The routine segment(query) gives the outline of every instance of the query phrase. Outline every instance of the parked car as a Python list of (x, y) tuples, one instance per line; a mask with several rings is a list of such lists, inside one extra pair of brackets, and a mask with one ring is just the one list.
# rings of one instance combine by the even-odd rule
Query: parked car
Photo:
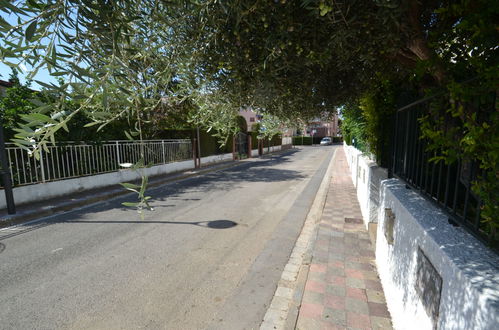
[(331, 137), (324, 137), (320, 142), (321, 147), (323, 145), (330, 145), (332, 144), (332, 140)]

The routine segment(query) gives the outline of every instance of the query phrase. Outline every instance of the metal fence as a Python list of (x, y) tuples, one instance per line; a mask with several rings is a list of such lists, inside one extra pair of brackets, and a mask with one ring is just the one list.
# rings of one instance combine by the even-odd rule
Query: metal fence
[(449, 216), (449, 223), (462, 226), (479, 238), (486, 241), (490, 240), (490, 235), (481, 221), (480, 210), (482, 202), (471, 190), (472, 181), (476, 179), (479, 171), (477, 163), (473, 162), (460, 160), (448, 165), (443, 161), (431, 162), (431, 158), (437, 156), (436, 152), (427, 152), (427, 141), (421, 139), (420, 118), (429, 112), (429, 102), (433, 99), (425, 99), (402, 108), (397, 111), (395, 121), (395, 132), (393, 150), (393, 158), (392, 169), (395, 176), (405, 181), (408, 185), (417, 190), (444, 209)]
[(178, 161), (192, 159), (192, 145), (189, 139), (174, 140), (122, 141), (109, 141), (98, 143), (84, 143), (66, 142), (48, 146), (48, 152), (41, 150), (39, 159), (29, 155), (27, 151), (10, 143), (6, 146), (7, 157), (10, 165), (11, 180), (15, 186), (32, 184), (98, 174), (116, 171), (123, 168), (118, 164), (129, 163), (135, 163), (143, 157), (145, 165), (158, 165)]

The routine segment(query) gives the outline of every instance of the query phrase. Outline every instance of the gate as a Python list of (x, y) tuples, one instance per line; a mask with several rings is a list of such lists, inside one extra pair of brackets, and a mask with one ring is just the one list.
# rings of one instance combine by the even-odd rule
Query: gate
[(248, 157), (248, 134), (247, 134), (243, 132), (239, 132), (234, 136), (235, 142), (235, 152), (236, 154), (239, 159)]

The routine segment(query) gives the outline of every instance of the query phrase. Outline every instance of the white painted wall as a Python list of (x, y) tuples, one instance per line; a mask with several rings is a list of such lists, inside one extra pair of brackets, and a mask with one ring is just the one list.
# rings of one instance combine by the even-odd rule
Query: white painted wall
[[(22, 204), (66, 195), (72, 193), (113, 185), (123, 182), (135, 180), (140, 178), (140, 174), (130, 169), (124, 169), (116, 172), (95, 175), (57, 181), (36, 184), (16, 187), (13, 190), (14, 199), (16, 204)], [(154, 166), (145, 169), (146, 173), (151, 176), (166, 174), (195, 168), (192, 160), (188, 160), (162, 165)], [(6, 204), (4, 192), (0, 193), (0, 208), (5, 208)]]
[(363, 153), (352, 146), (348, 146), (344, 141), (344, 149), (349, 167), (350, 168), (352, 180), (356, 189), (358, 199), (365, 227), (367, 228), (370, 220), (373, 209), (370, 204), (371, 198), (370, 197), (371, 192), (369, 188), (372, 173), (371, 168), (377, 164), (367, 156), (362, 154)]
[(231, 153), (227, 153), (225, 154), (215, 155), (203, 157), (201, 157), (201, 166), (212, 164), (229, 160), (232, 160), (233, 158), (233, 154)]
[[(366, 181), (370, 182), (374, 170), (380, 170), (369, 158), (361, 155), (360, 151), (344, 143), (345, 154), (351, 170), (364, 220), (369, 219), (373, 212), (377, 213), (378, 226), (376, 244), (376, 263), (395, 329), (423, 330), (435, 329), (416, 292), (416, 282), (417, 252), (420, 247), (442, 278), (441, 299), (437, 329), (499, 329), (499, 257), (463, 229), (454, 227), (448, 223), (448, 217), (431, 203), (412, 190), (406, 188), (404, 183), (396, 179), (383, 180), (379, 192), (380, 207), (374, 208), (370, 202), (371, 186), (364, 184), (362, 171), (367, 170)], [(385, 208), (389, 208), (395, 213), (394, 245), (388, 244), (384, 234), (385, 224)]]
[[(415, 289), (417, 249), (421, 248), (442, 278), (441, 299), (437, 329), (499, 329), (499, 257), (462, 228), (454, 227), (448, 223), (448, 217), (428, 201), (412, 190), (405, 188), (405, 184), (395, 178), (382, 182), (382, 205), (380, 209), (376, 248), (376, 262), (395, 329), (412, 329), (416, 330), (433, 329), (433, 324), (423, 307)], [(385, 208), (389, 208), (395, 213), (394, 245), (388, 245), (384, 235), (385, 217)]]
[[(121, 182), (133, 181), (140, 178), (140, 174), (134, 171), (128, 169), (118, 170), (120, 171), (57, 181), (36, 184), (16, 187), (13, 189), (14, 199), (16, 204), (23, 204), (66, 195), (73, 193), (117, 184)], [(146, 173), (150, 176), (160, 175), (188, 170), (194, 168), (194, 162), (191, 160), (184, 161), (155, 166), (145, 169)], [(232, 160), (232, 153), (202, 157), (201, 162), (202, 165), (207, 165), (225, 161)], [(0, 208), (6, 208), (5, 194), (0, 191)], [(271, 147), (271, 152), (275, 152), (281, 150), (280, 146)], [(253, 150), (252, 154), (258, 156), (258, 150)], [(263, 153), (268, 153), (267, 147)]]

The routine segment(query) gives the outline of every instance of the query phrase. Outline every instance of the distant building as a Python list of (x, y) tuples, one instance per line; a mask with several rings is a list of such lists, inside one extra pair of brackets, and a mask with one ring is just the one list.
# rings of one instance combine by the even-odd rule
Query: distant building
[(335, 113), (331, 115), (328, 114), (323, 117), (325, 118), (316, 118), (293, 131), (292, 135), (299, 136), (303, 135), (305, 136), (326, 137), (324, 136), (334, 137), (339, 136), (340, 132), (338, 122), (338, 115), (335, 111)]
[(308, 124), (305, 129), (306, 135), (320, 137), (326, 137), (324, 136), (334, 137), (338, 136), (339, 131), (338, 126), (338, 117), (337, 112), (325, 119), (317, 118), (310, 122)]
[(241, 108), (239, 111), (239, 115), (245, 118), (247, 125), (248, 131), (254, 131), (254, 125), (258, 123), (262, 118), (262, 115), (259, 114), (248, 107), (249, 108)]

